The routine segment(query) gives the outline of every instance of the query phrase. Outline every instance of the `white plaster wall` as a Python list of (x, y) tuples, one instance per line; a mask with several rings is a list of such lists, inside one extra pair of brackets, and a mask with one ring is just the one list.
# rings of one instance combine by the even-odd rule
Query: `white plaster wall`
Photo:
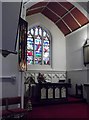
[(87, 26), (84, 26), (84, 27), (76, 31), (70, 35), (69, 34), (66, 38), (66, 54), (67, 62), (66, 67), (67, 65), (67, 70), (70, 70), (73, 69), (71, 70), (76, 69), (85, 69), (85, 67), (83, 63), (83, 47), (85, 40), (86, 42), (87, 36)]
[[(10, 53), (7, 57), (3, 57), (2, 55), (2, 97), (11, 97), (19, 95), (18, 94), (18, 89), (19, 77), (18, 66), (17, 62), (18, 63), (17, 55), (11, 54)], [(14, 80), (10, 77), (16, 77), (15, 80)]]
[[(83, 84), (87, 82), (87, 67), (84, 66), (83, 61), (83, 47), (85, 40), (86, 42), (87, 36), (87, 25), (74, 32), (66, 37), (66, 59), (67, 73), (67, 77), (70, 78), (71, 78), (72, 86), (71, 90), (71, 94), (75, 94), (75, 84)], [(84, 89), (84, 97), (86, 97), (86, 93)]]
[(66, 55), (65, 42), (65, 38), (63, 34), (54, 23), (43, 15), (39, 13), (40, 14), (31, 15), (33, 16), (28, 16), (26, 19), (30, 28), (31, 27), (34, 25), (39, 24), (47, 28), (50, 32), (52, 36), (52, 65), (51, 67), (47, 67), (46, 65), (46, 67), (32, 66), (27, 67), (30, 69), (49, 69), (53, 70), (51, 69), (55, 70), (64, 71), (66, 70)]

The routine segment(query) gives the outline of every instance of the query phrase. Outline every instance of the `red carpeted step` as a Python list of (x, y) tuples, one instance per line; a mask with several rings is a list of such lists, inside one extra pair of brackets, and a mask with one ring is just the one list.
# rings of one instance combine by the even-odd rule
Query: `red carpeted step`
[(72, 97), (68, 97), (68, 103), (71, 102), (69, 103), (78, 102), (83, 102), (85, 101), (81, 98)]
[(68, 99), (64, 100), (51, 100), (53, 101), (49, 100), (51, 101), (44, 100), (40, 101), (32, 100), (32, 105), (34, 106), (38, 106), (43, 105), (41, 106), (46, 105), (57, 104), (61, 104), (74, 103), (80, 103), (85, 101), (81, 98), (72, 97), (68, 97)]

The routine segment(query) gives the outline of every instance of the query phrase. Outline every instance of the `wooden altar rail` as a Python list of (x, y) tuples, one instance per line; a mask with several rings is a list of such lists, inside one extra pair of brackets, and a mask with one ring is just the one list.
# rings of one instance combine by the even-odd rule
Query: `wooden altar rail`
[(65, 100), (63, 101), (67, 100), (68, 94), (68, 88), (71, 87), (71, 84), (67, 83), (43, 83), (41, 84), (36, 84), (36, 88), (35, 91), (36, 89), (37, 100), (41, 102), (43, 101), (46, 102), (52, 102), (50, 101), (55, 102), (56, 100), (56, 102), (61, 100)]

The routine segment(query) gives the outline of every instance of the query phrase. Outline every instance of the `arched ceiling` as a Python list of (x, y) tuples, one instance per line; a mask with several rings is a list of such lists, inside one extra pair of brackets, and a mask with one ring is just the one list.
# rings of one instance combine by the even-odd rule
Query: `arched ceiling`
[(61, 31), (62, 31), (65, 36), (80, 28), (85, 25), (89, 23), (89, 21), (88, 17), (87, 17), (76, 7), (71, 3), (69, 2), (60, 2), (56, 0), (55, 2), (39, 2), (35, 4), (26, 10), (26, 16), (32, 15), (35, 14), (40, 13), (44, 15), (56, 24)]

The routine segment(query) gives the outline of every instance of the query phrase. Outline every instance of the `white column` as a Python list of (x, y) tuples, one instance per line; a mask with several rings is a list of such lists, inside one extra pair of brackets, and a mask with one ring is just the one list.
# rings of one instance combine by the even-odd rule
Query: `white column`
[[(0, 48), (2, 51), (2, 2), (0, 2)], [(0, 50), (0, 98), (2, 98), (2, 55)]]
[[(2, 2), (0, 2), (0, 49), (2, 49)], [(0, 98), (2, 98), (2, 59), (1, 50), (0, 53)], [(0, 111), (2, 111), (2, 106), (0, 106)], [(1, 120), (1, 115), (0, 118)]]
[(24, 72), (21, 72), (21, 108), (24, 108)]
[[(87, 81), (89, 84), (89, 63), (87, 66)], [(89, 25), (87, 25), (87, 37), (89, 40)], [(87, 10), (89, 14), (89, 3), (89, 1), (87, 4)], [(88, 13), (87, 16), (89, 19), (89, 15)]]

